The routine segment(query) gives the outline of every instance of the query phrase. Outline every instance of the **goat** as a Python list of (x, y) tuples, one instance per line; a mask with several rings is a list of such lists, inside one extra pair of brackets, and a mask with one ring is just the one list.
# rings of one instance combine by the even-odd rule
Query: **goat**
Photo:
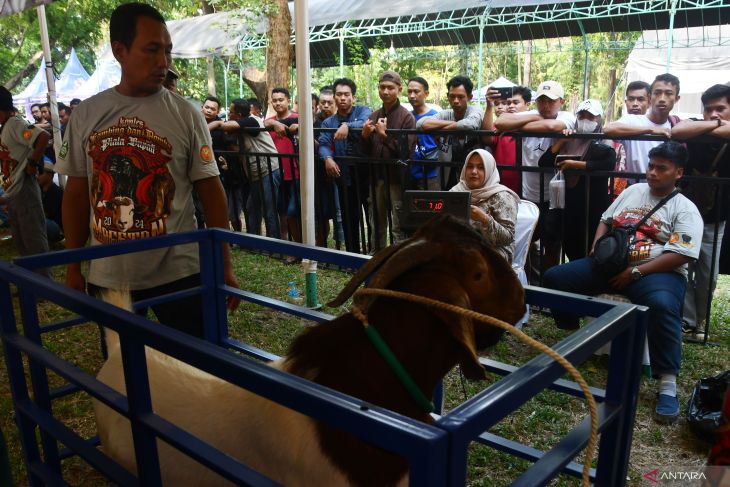
[[(223, 381), (149, 348), (147, 358), (154, 412), (278, 482), (288, 486), (320, 485), (387, 486), (408, 484), (408, 465), (404, 458), (372, 446), (355, 437)], [(385, 288), (422, 295), (485, 313), (510, 323), (518, 322), (524, 311), (524, 291), (508, 263), (485, 243), (481, 236), (453, 217), (437, 217), (418, 230), (412, 238), (382, 250), (360, 269), (329, 306), (342, 305), (368, 277), (372, 277), (368, 287)], [(429, 398), (436, 385), (457, 362), (468, 379), (484, 379), (484, 370), (478, 361), (477, 350), (497, 343), (503, 330), (458, 315), (391, 298), (356, 295), (353, 303), (368, 316), (425, 396)], [(286, 356), (271, 365), (280, 369), (423, 422), (431, 422), (431, 415), (418, 407), (367, 338), (362, 323), (349, 312), (333, 320), (308, 328), (293, 341)], [(129, 421), (97, 401), (94, 406), (103, 450), (131, 471), (136, 471)], [(163, 483), (168, 486), (191, 485), (224, 485), (226, 480), (158, 440)], [(109, 345), (109, 358), (98, 374), (98, 379), (124, 394), (125, 390), (118, 339), (112, 332)]]

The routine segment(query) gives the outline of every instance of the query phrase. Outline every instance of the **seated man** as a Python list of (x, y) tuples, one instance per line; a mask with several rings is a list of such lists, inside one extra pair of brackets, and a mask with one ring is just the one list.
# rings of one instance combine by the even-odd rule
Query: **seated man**
[(46, 221), (46, 232), (49, 243), (57, 243), (63, 240), (62, 208), (63, 190), (54, 181), (55, 167), (47, 159), (44, 164), (44, 172), (37, 175), (37, 180), (41, 190), (41, 198)]
[[(698, 257), (702, 235), (702, 220), (695, 205), (679, 193), (664, 204), (638, 230), (629, 250), (629, 265), (625, 270), (612, 277), (604, 275), (595, 269), (592, 256), (549, 269), (544, 276), (544, 287), (565, 291), (593, 295), (610, 292), (624, 294), (634, 303), (649, 307), (648, 342), (652, 370), (661, 380), (655, 412), (657, 421), (671, 423), (677, 419), (680, 410), (676, 392), (676, 378), (680, 368), (682, 349), (681, 311), (686, 287), (687, 263)], [(627, 188), (602, 215), (593, 244), (612, 227), (638, 223), (660, 200), (674, 191), (676, 182), (682, 177), (688, 156), (685, 147), (670, 140), (650, 150), (646, 183), (635, 184)], [(569, 313), (553, 311), (557, 326), (566, 329), (578, 329), (578, 316)]]

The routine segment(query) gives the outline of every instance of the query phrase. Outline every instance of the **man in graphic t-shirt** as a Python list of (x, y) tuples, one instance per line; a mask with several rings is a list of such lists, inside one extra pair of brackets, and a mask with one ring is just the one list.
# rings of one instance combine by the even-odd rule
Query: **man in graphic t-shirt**
[[(678, 418), (680, 409), (676, 388), (676, 378), (680, 369), (682, 349), (681, 308), (684, 300), (687, 278), (687, 264), (697, 259), (700, 252), (703, 229), (702, 219), (695, 205), (682, 194), (677, 194), (660, 207), (647, 221), (638, 228), (629, 250), (629, 265), (616, 276), (605, 275), (595, 269), (592, 257), (583, 258), (549, 269), (544, 276), (544, 286), (551, 289), (590, 295), (619, 292), (627, 296), (632, 302), (649, 307), (649, 320), (647, 332), (651, 366), (654, 375), (660, 379), (655, 415), (659, 422), (672, 423)], [(675, 191), (675, 185), (683, 175), (688, 156), (685, 147), (672, 140), (653, 148), (648, 155), (647, 183), (634, 184), (623, 191), (602, 215), (593, 244), (612, 228), (635, 225), (665, 197)], [(570, 313), (553, 311), (557, 326), (567, 329), (578, 329), (578, 316)]]
[[(61, 173), (69, 176), (63, 200), (63, 221), (67, 248), (83, 247), (90, 235), (92, 245), (112, 243), (192, 230), (196, 229), (192, 193), (196, 191), (203, 205), (207, 226), (228, 228), (226, 201), (214, 159), (209, 132), (201, 113), (181, 96), (162, 88), (171, 60), (172, 43), (163, 18), (154, 8), (137, 2), (119, 6), (111, 15), (110, 36), (113, 54), (123, 69), (120, 84), (85, 101), (76, 108), (68, 126), (56, 168)], [(200, 285), (198, 250), (196, 245), (183, 245), (91, 261), (88, 279), (90, 293), (97, 293), (100, 288), (125, 288), (131, 290), (133, 302)], [(153, 306), (156, 317), (163, 323), (193, 335), (203, 336), (202, 301), (200, 295)], [(83, 291), (84, 282), (79, 263), (67, 266), (67, 285)], [(232, 271), (228, 246), (224, 246), (224, 280), (232, 286), (238, 286)], [(237, 300), (228, 300), (229, 309), (238, 305)]]
[[(17, 114), (13, 105), (11, 93), (4, 87), (0, 85), (0, 187), (4, 191), (0, 201), (0, 205), (8, 204), (8, 214), (13, 240), (20, 256), (43, 253), (49, 250), (40, 191), (35, 179), (38, 167), (49, 138), (47, 132), (29, 123)], [(48, 269), (37, 269), (38, 273), (51, 277)]]

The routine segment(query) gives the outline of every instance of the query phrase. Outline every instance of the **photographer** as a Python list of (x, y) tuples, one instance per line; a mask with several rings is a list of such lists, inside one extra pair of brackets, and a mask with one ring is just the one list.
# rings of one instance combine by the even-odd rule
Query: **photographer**
[[(21, 256), (43, 253), (49, 250), (46, 234), (46, 224), (41, 199), (40, 189), (35, 179), (41, 159), (50, 136), (43, 130), (36, 127), (17, 115), (10, 92), (0, 85), (0, 184), (5, 192), (3, 204), (7, 202), (12, 236), (18, 251)], [(38, 273), (51, 277), (48, 269), (37, 269)]]

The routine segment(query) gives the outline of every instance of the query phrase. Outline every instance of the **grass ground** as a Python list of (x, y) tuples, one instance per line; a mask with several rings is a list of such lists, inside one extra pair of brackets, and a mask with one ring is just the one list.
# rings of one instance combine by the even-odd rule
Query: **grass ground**
[[(703, 464), (709, 447), (690, 432), (684, 418), (672, 426), (658, 425), (652, 421), (653, 400), (657, 385), (649, 379), (642, 379), (630, 464), (629, 485), (641, 484), (642, 474), (660, 465), (686, 466)], [(582, 401), (551, 392), (543, 392), (493, 428), (493, 433), (542, 449), (550, 448), (588, 412)], [(714, 303), (710, 346), (685, 343), (683, 369), (679, 381), (680, 395), (684, 406), (695, 380), (730, 369), (730, 277), (721, 276)], [(244, 304), (230, 319), (231, 336), (278, 354), (283, 354), (293, 337), (307, 325), (301, 320), (250, 304)], [(276, 298), (284, 298), (289, 280), (303, 287), (301, 268), (264, 256), (234, 250), (234, 264), (242, 288)], [(45, 340), (46, 347), (93, 375), (101, 364), (97, 326), (84, 325), (53, 334)], [(469, 468), (469, 486), (506, 486), (527, 467), (528, 463), (481, 446), (473, 446), (470, 453)], [(0, 368), (0, 427), (7, 438), (14, 478), (19, 486), (27, 484), (4, 363)], [(54, 403), (54, 414), (82, 435), (93, 435), (94, 425), (90, 402), (85, 395), (76, 394)], [(509, 335), (487, 354), (493, 359), (520, 366), (536, 354)], [(485, 383), (465, 383), (457, 370), (446, 376), (446, 409), (452, 408), (485, 387)], [(565, 338), (569, 332), (557, 330), (546, 315), (534, 314), (524, 331), (550, 346)], [(70, 485), (89, 486), (106, 485), (106, 481), (80, 461), (71, 459), (63, 462)], [(335, 295), (350, 275), (335, 270), (320, 270), (318, 274), (319, 300), (324, 303)], [(606, 359), (597, 357), (579, 367), (591, 385), (603, 386), (606, 379)], [(41, 303), (39, 313), (43, 322), (59, 319), (64, 312), (49, 303)], [(0, 240), (0, 258), (7, 261), (15, 255), (11, 242)], [(579, 485), (575, 479), (561, 476), (552, 485)], [(56, 269), (55, 278), (62, 281), (64, 271)], [(60, 378), (51, 376), (52, 385), (61, 385)], [(325, 309), (335, 315), (343, 310)], [(496, 381), (499, 377), (489, 377), (488, 382)]]

